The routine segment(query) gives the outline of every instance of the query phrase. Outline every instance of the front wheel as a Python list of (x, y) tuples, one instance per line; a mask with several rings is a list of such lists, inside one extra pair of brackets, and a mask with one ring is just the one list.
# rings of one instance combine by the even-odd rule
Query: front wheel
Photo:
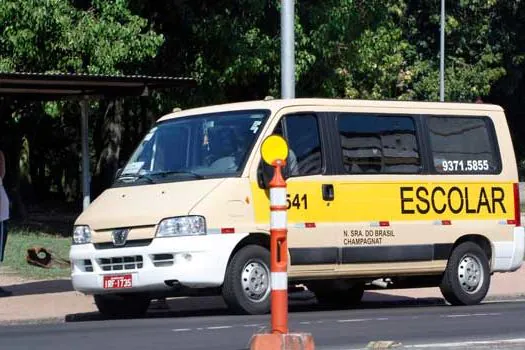
[(147, 294), (137, 293), (131, 293), (127, 294), (120, 294), (94, 295), (95, 304), (102, 315), (109, 318), (141, 317), (145, 314), (150, 304), (150, 298)]
[(441, 292), (447, 301), (453, 305), (472, 305), (480, 303), (486, 295), (490, 286), (490, 278), (488, 258), (485, 252), (476, 244), (472, 242), (464, 242), (456, 247), (453, 251), (449, 259), (440, 287)]
[(271, 292), (270, 279), (270, 252), (266, 248), (255, 245), (249, 245), (242, 248), (234, 255), (227, 268), (222, 292), (224, 300), (231, 310), (236, 313), (247, 314), (267, 314), (270, 310), (270, 296)]

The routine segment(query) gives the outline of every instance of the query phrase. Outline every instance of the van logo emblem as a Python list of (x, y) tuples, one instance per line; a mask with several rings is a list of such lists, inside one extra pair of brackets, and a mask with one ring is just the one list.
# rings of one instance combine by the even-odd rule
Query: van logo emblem
[(112, 232), (112, 238), (114, 246), (124, 246), (126, 243), (129, 230), (130, 229), (117, 229)]

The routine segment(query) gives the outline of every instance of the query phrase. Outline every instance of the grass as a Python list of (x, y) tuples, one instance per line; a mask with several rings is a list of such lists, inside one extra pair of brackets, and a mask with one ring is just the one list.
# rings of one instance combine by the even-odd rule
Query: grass
[(50, 251), (55, 255), (64, 259), (68, 259), (70, 244), (71, 246), (71, 239), (14, 228), (12, 228), (9, 233), (5, 251), (5, 258), (2, 266), (6, 267), (24, 278), (35, 279), (52, 279), (69, 277), (70, 273), (70, 268), (58, 267), (54, 266), (50, 268), (43, 268), (28, 264), (26, 260), (27, 253), (27, 249), (34, 247), (43, 247)]

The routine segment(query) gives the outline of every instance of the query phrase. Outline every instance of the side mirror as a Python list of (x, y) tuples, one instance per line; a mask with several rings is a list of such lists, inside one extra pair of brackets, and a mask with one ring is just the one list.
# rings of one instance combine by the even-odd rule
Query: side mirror
[(122, 167), (118, 169), (114, 176), (113, 180), (116, 181), (120, 176), (122, 173), (123, 169)]
[[(261, 161), (258, 168), (257, 175), (258, 184), (260, 188), (264, 189), (268, 189), (269, 187), (269, 183), (272, 179), (274, 170), (272, 166), (269, 165), (263, 161)], [(282, 170), (282, 176), (286, 181), (289, 177), (289, 168), (287, 164)]]
[(260, 188), (264, 189), (268, 189), (269, 187), (269, 182), (270, 182), (273, 175), (273, 167), (267, 164), (263, 161), (261, 161), (258, 168), (257, 175), (258, 184)]

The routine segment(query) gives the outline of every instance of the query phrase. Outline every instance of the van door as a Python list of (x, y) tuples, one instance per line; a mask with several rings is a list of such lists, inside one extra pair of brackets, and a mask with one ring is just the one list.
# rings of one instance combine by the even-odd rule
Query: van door
[(346, 224), (337, 234), (338, 246), (340, 250), (340, 264), (336, 269), (341, 272), (347, 271), (354, 275), (370, 275), (412, 267), (408, 263), (416, 261), (432, 260), (432, 245), (427, 245), (430, 237), (421, 234), (422, 226), (418, 224), (418, 217), (402, 214), (400, 200), (400, 190), (407, 185), (424, 182), (421, 146), (416, 126), (419, 122), (418, 116), (396, 114), (364, 113), (336, 113), (333, 120), (334, 134), (334, 162), (339, 165), (334, 181), (335, 207), (338, 208), (336, 220)]
[[(289, 155), (286, 166), (288, 202), (288, 246), (290, 254), (289, 272), (291, 277), (296, 276), (311, 276), (322, 275), (328, 271), (333, 271), (337, 260), (338, 250), (336, 246), (336, 237), (327, 220), (331, 208), (323, 199), (323, 194), (321, 189), (326, 168), (326, 149), (325, 142), (321, 137), (324, 114), (306, 113), (285, 114), (279, 121), (271, 133), (281, 135), (287, 140), (289, 147)], [(267, 223), (266, 219), (269, 215), (267, 192), (259, 187), (253, 187), (256, 204), (255, 208), (258, 221)]]

